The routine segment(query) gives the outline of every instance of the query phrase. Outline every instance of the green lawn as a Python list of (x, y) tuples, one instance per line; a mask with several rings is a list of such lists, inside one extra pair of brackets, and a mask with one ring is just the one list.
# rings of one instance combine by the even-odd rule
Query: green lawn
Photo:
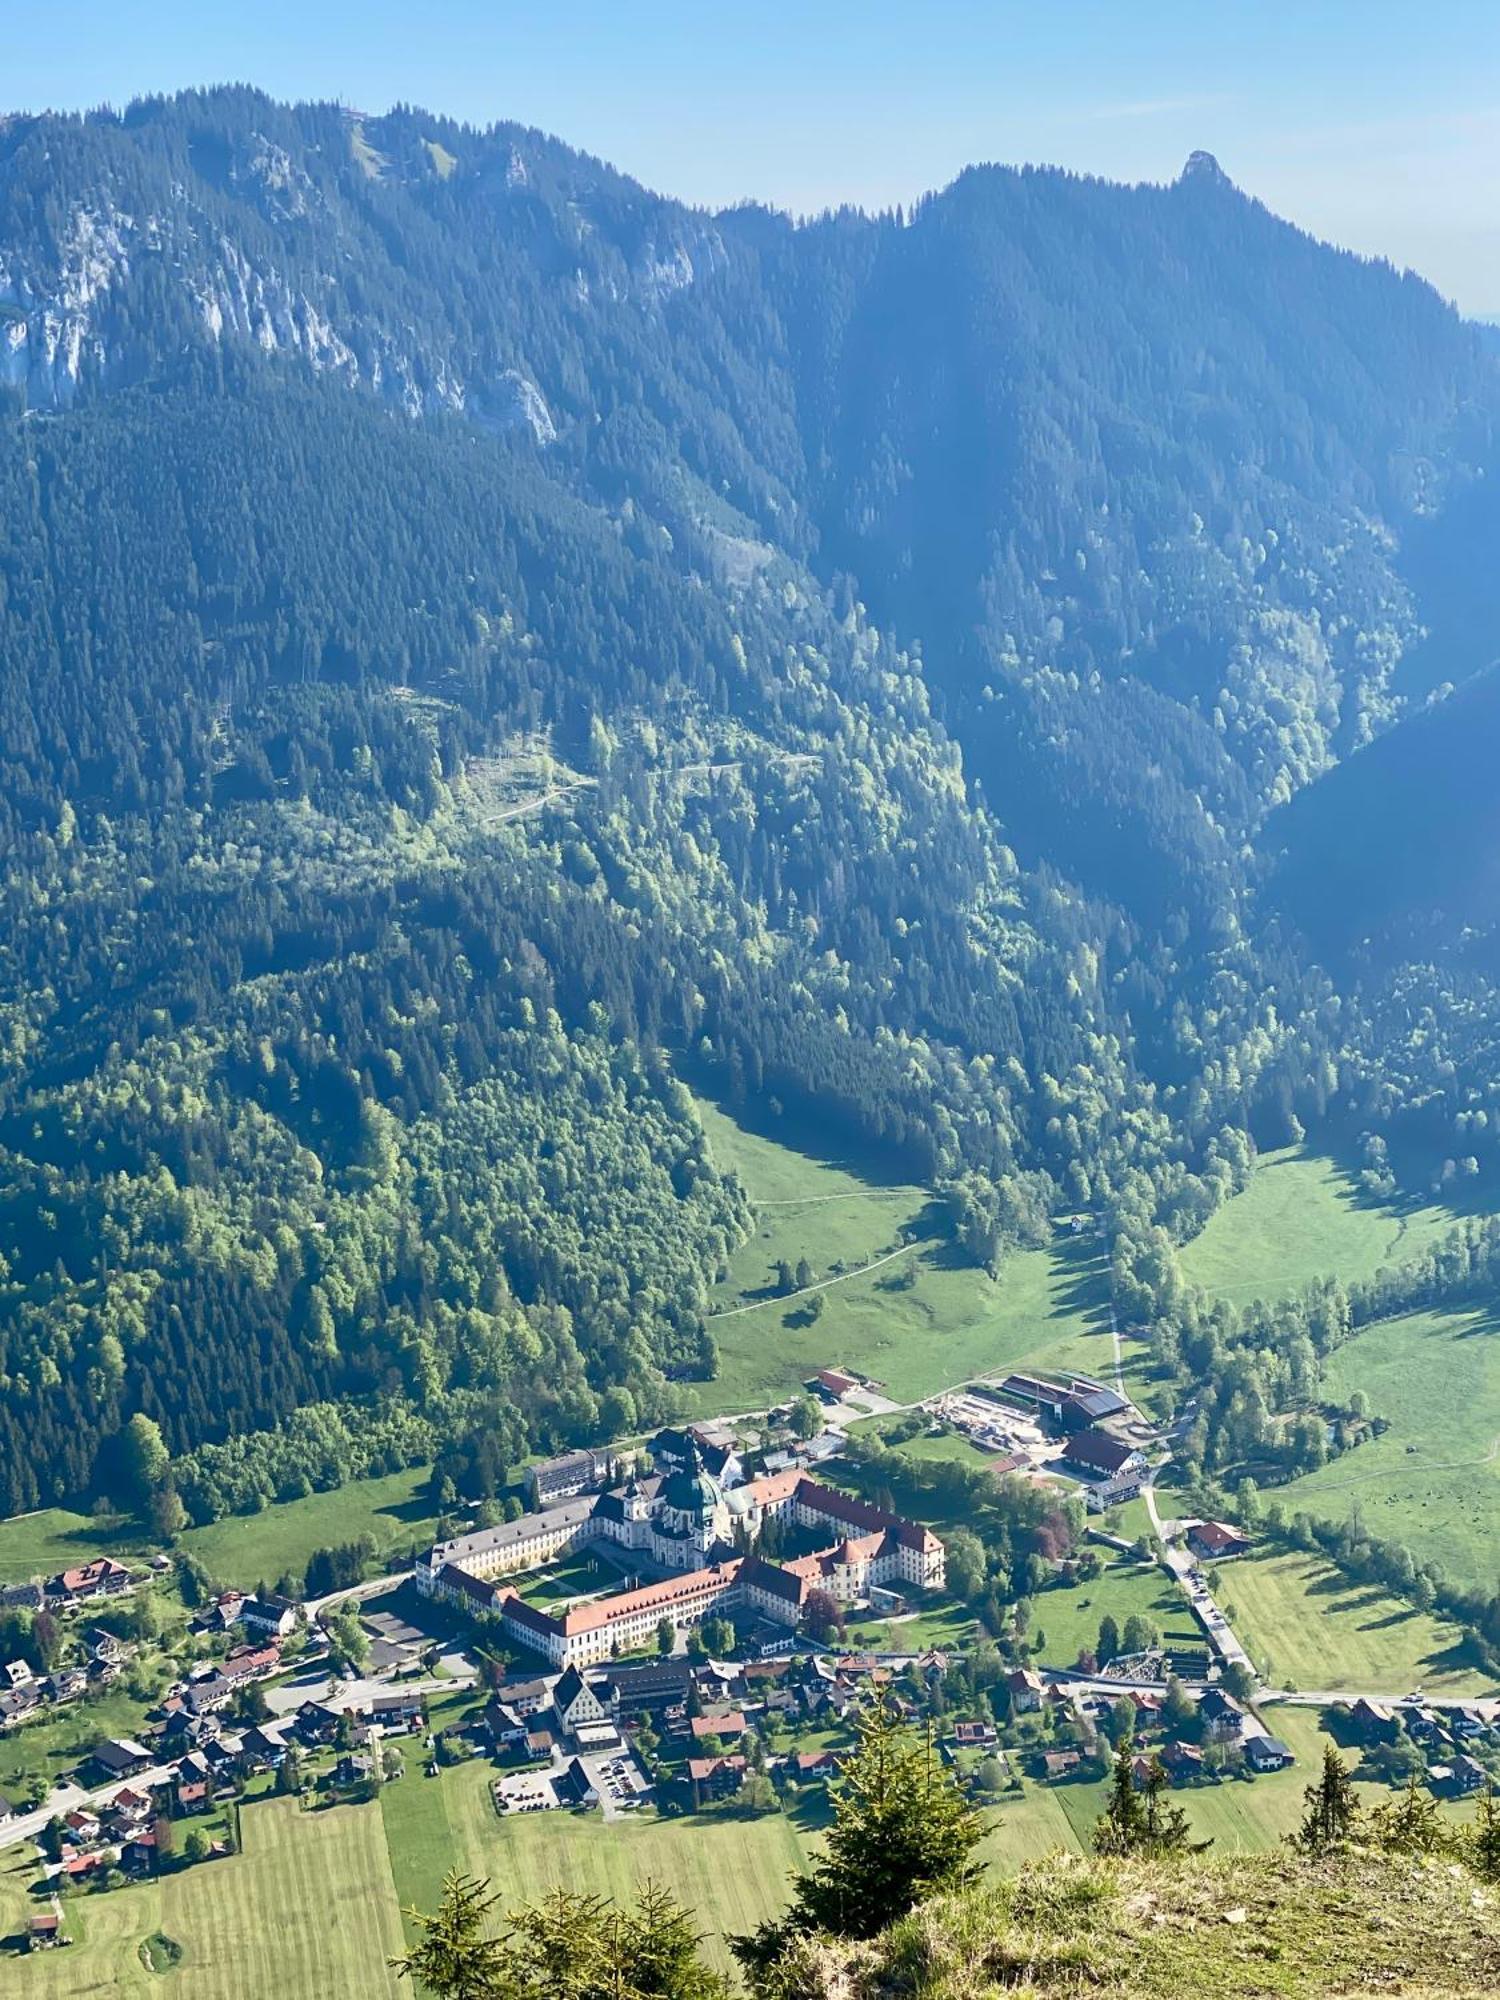
[(1333, 1519), (1344, 1519), (1357, 1505), (1372, 1535), (1407, 1544), (1420, 1559), (1437, 1559), (1454, 1578), (1476, 1585), (1493, 1578), (1500, 1517), (1500, 1327), (1491, 1313), (1470, 1310), (1416, 1313), (1367, 1327), (1330, 1357), (1326, 1378), (1329, 1397), (1344, 1401), (1356, 1387), (1368, 1393), (1372, 1410), (1389, 1421), (1386, 1433), (1275, 1494), (1284, 1504)]
[(1258, 1296), (1272, 1298), (1322, 1277), (1364, 1278), (1411, 1257), (1455, 1222), (1453, 1210), (1438, 1204), (1396, 1207), (1370, 1201), (1336, 1163), (1296, 1148), (1262, 1154), (1249, 1187), (1218, 1211), (1198, 1237), (1182, 1248), (1179, 1261), (1187, 1279), (1216, 1295), (1243, 1302)]
[(621, 1575), (618, 1570), (583, 1552), (523, 1574), (516, 1579), (516, 1588), (526, 1602), (540, 1608), (568, 1603), (580, 1597), (618, 1589)]
[(1097, 1578), (1071, 1587), (1043, 1590), (1033, 1601), (1033, 1633), (1039, 1628), (1043, 1634), (1042, 1659), (1056, 1668), (1073, 1665), (1081, 1649), (1095, 1647), (1101, 1619), (1108, 1613), (1122, 1631), (1128, 1617), (1138, 1614), (1150, 1620), (1168, 1642), (1201, 1646), (1204, 1637), (1179, 1588), (1161, 1569), (1122, 1561), (1109, 1563)]
[[(140, 1887), (71, 1898), (64, 1904), (72, 1943), (65, 1951), (6, 1959), (2, 1986), (8, 2000), (77, 2000), (84, 1994), (192, 1994), (192, 2000), (293, 2000), (293, 1996), (358, 1995), (363, 2000), (393, 2000), (401, 1991), (384, 1962), (403, 1943), (395, 1892), (379, 1811), (370, 1807), (301, 1814), (290, 1802), (276, 1801), (243, 1810), (244, 1854), (185, 1870)], [(8, 1853), (0, 1858), (0, 1930), (12, 1933), (21, 1926), (35, 1867)], [(176, 1971), (164, 1976), (148, 1971), (138, 1952), (143, 1939), (158, 1932), (178, 1942), (184, 1954)]]
[[(939, 1230), (923, 1189), (871, 1179), (864, 1163), (819, 1159), (738, 1125), (710, 1103), (698, 1105), (717, 1164), (738, 1173), (758, 1205), (756, 1232), (736, 1254), (712, 1302), (722, 1315), (712, 1322), (722, 1361), (716, 1379), (688, 1390), (695, 1415), (759, 1408), (790, 1395), (813, 1368), (843, 1362), (883, 1382), (892, 1399), (909, 1403), (980, 1374), (1009, 1368), (1050, 1346), (1068, 1350), (1074, 1365), (1101, 1372), (1112, 1365), (1103, 1264), (1092, 1246), (1068, 1242), (1053, 1250), (1020, 1253), (1005, 1264), (998, 1282), (958, 1260)], [(918, 1237), (912, 1251), (884, 1268), (827, 1286), (820, 1319), (805, 1325), (805, 1302), (770, 1299), (748, 1311), (729, 1311), (765, 1289), (782, 1257), (794, 1266), (805, 1256), (819, 1281), (835, 1275), (835, 1266), (859, 1267), (890, 1249), (904, 1225)], [(908, 1266), (916, 1275), (910, 1288), (895, 1282)]]
[(1293, 1552), (1244, 1558), (1221, 1566), (1221, 1601), (1231, 1609), (1234, 1629), (1251, 1656), (1275, 1684), (1293, 1683), (1303, 1690), (1354, 1690), (1400, 1694), (1417, 1685), (1454, 1692), (1493, 1692), (1493, 1683), (1462, 1657), (1459, 1630), (1373, 1588), (1351, 1584), (1322, 1557)]
[(41, 1775), (53, 1783), (69, 1775), (94, 1746), (113, 1735), (138, 1736), (144, 1726), (144, 1707), (119, 1687), (93, 1699), (70, 1703), (22, 1725), (0, 1737), (0, 1792), (12, 1781)]
[(648, 1815), (606, 1825), (600, 1816), (557, 1813), (503, 1819), (495, 1813), (488, 1792), (495, 1773), (488, 1764), (472, 1763), (446, 1771), (436, 1780), (412, 1776), (384, 1792), (381, 1807), (394, 1877), (403, 1903), (429, 1907), (444, 1870), (453, 1865), (490, 1882), (509, 1907), (520, 1906), (559, 1884), (628, 1901), (638, 1884), (649, 1876), (671, 1887), (713, 1936), (714, 1957), (729, 1962), (717, 1934), (747, 1929), (784, 1906), (787, 1877), (801, 1868), (810, 1835), (783, 1813), (751, 1819), (703, 1815), (671, 1820)]

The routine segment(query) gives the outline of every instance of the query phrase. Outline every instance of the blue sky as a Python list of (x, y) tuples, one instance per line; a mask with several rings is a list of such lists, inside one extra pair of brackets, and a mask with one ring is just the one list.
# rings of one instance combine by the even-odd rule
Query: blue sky
[(750, 195), (802, 212), (845, 200), (885, 206), (943, 184), (970, 160), (1047, 161), (1127, 179), (1169, 179), (1193, 147), (1208, 147), (1239, 184), (1318, 234), (1419, 269), (1468, 310), (1500, 316), (1500, 0), (1056, 0), (1020, 5), (1004, 0), (765, 0), (733, 7), (676, 0), (364, 0), (359, 6), (307, 0), (72, 0), (64, 8), (14, 7), (0, 37), (0, 107), (80, 107), (204, 81), (249, 80), (281, 96), (335, 98), (371, 111), (409, 100), (479, 123), (510, 117), (556, 132), (670, 193), (716, 205)]

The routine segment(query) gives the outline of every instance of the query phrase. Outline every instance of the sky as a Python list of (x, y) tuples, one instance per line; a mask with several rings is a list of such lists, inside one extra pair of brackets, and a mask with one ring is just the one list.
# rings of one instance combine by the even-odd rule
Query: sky
[(1500, 0), (917, 0), (759, 0), (730, 7), (713, 0), (452, 0), (71, 0), (63, 12), (16, 6), (0, 35), (0, 109), (83, 108), (196, 84), (244, 80), (285, 98), (330, 98), (373, 112), (407, 101), (480, 125), (509, 118), (554, 132), (669, 194), (716, 206), (751, 196), (802, 214), (847, 201), (885, 208), (945, 184), (972, 161), (1045, 162), (1126, 180), (1170, 180), (1192, 149), (1209, 149), (1240, 187), (1320, 236), (1420, 271), (1468, 312), (1500, 317)]

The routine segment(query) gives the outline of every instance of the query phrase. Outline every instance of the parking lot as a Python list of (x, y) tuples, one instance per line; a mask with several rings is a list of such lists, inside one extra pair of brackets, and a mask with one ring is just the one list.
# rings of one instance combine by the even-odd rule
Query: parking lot
[(649, 1781), (631, 1751), (585, 1760), (598, 1795), (603, 1816), (608, 1819), (637, 1809), (651, 1801), (653, 1792)]

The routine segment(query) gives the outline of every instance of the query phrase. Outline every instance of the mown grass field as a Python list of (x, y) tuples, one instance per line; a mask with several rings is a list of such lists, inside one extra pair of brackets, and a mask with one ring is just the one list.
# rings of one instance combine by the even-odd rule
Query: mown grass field
[(553, 1813), (502, 1819), (493, 1810), (488, 1789), (495, 1773), (488, 1765), (468, 1764), (445, 1772), (436, 1780), (413, 1777), (385, 1790), (380, 1807), (401, 1906), (430, 1907), (446, 1869), (454, 1865), (489, 1882), (511, 1908), (534, 1900), (559, 1885), (628, 1901), (639, 1883), (651, 1877), (669, 1886), (713, 1935), (713, 1956), (727, 1965), (721, 1934), (749, 1928), (784, 1906), (787, 1877), (801, 1869), (814, 1831), (781, 1814), (752, 1819), (716, 1816), (661, 1819), (649, 1816), (606, 1824), (598, 1814)]
[[(4, 1959), (0, 1981), (7, 2000), (76, 2000), (94, 1994), (192, 1996), (192, 2000), (291, 2000), (334, 1995), (383, 2000), (401, 1991), (384, 1961), (403, 1944), (388, 1853), (378, 1810), (352, 1807), (305, 1815), (289, 1802), (275, 1801), (243, 1811), (244, 1854), (199, 1866), (140, 1887), (69, 1899), (65, 1904), (67, 1928), (75, 1942), (54, 1952)], [(0, 1932), (14, 1934), (24, 1923), (26, 1887), (37, 1871), (6, 1854), (0, 1877)], [(140, 1958), (140, 1943), (157, 1932), (182, 1946), (182, 1959), (170, 1973), (151, 1973)]]
[(1454, 1211), (1440, 1204), (1397, 1207), (1370, 1201), (1341, 1167), (1327, 1158), (1292, 1148), (1262, 1154), (1248, 1188), (1215, 1214), (1200, 1235), (1181, 1249), (1180, 1262), (1186, 1278), (1212, 1293), (1241, 1303), (1255, 1297), (1274, 1298), (1324, 1276), (1360, 1279), (1409, 1258), (1454, 1224)]
[[(887, 1393), (898, 1402), (914, 1401), (982, 1373), (1008, 1368), (1047, 1345), (1065, 1347), (1092, 1370), (1108, 1369), (1112, 1353), (1102, 1266), (1096, 1255), (1071, 1241), (1055, 1250), (1024, 1252), (1008, 1260), (998, 1281), (956, 1259), (940, 1233), (923, 1189), (869, 1179), (863, 1163), (816, 1158), (737, 1124), (710, 1103), (698, 1104), (716, 1163), (737, 1173), (760, 1208), (755, 1233), (736, 1255), (714, 1298), (721, 1367), (715, 1381), (690, 1387), (693, 1409), (703, 1415), (763, 1407), (794, 1392), (815, 1366), (844, 1362), (885, 1383)], [(806, 1325), (804, 1300), (767, 1299), (749, 1311), (730, 1311), (766, 1289), (782, 1257), (794, 1267), (805, 1256), (819, 1280), (869, 1263), (895, 1245), (904, 1227), (917, 1236), (910, 1252), (879, 1269), (826, 1286), (821, 1317)], [(915, 1275), (910, 1287), (897, 1282), (909, 1268)]]
[(1291, 1552), (1245, 1558), (1222, 1565), (1220, 1597), (1246, 1650), (1276, 1685), (1294, 1684), (1300, 1689), (1402, 1694), (1419, 1684), (1432, 1691), (1493, 1693), (1493, 1682), (1465, 1659), (1459, 1630), (1375, 1589), (1350, 1583), (1320, 1556)]
[(1500, 1521), (1500, 1324), (1493, 1313), (1466, 1310), (1419, 1313), (1371, 1325), (1331, 1356), (1326, 1377), (1329, 1398), (1343, 1401), (1357, 1388), (1368, 1393), (1371, 1409), (1391, 1425), (1383, 1435), (1278, 1492), (1283, 1504), (1332, 1519), (1345, 1519), (1357, 1505), (1372, 1535), (1407, 1544), (1420, 1559), (1439, 1561), (1453, 1577), (1475, 1585), (1493, 1578)]

